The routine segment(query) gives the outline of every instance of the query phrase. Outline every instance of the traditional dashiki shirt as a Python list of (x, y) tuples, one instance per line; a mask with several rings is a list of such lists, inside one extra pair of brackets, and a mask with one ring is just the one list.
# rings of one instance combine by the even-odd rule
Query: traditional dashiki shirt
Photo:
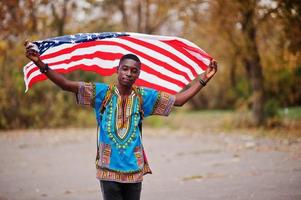
[(175, 101), (175, 96), (162, 92), (157, 91), (149, 88), (139, 87), (140, 97), (142, 100), (142, 105), (140, 109), (140, 103), (138, 94), (132, 90), (132, 92), (129, 96), (125, 96), (123, 102), (117, 87), (113, 86), (111, 97), (106, 104), (105, 109), (102, 114), (100, 111), (101, 106), (110, 87), (106, 84), (100, 83), (85, 83), (81, 82), (77, 94), (77, 103), (84, 105), (89, 105), (93, 107), (96, 115), (96, 119), (100, 128), (98, 141), (99, 147), (99, 156), (100, 158), (97, 164), (97, 178), (101, 180), (113, 181), (127, 183), (141, 182), (144, 174), (151, 173), (143, 147), (139, 125), (141, 118), (140, 110), (142, 109), (145, 118), (146, 117), (152, 115), (159, 115), (168, 116)]

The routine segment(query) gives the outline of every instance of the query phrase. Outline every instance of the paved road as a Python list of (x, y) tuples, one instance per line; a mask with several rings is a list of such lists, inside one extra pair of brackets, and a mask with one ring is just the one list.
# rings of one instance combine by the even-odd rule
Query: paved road
[[(145, 129), (144, 142), (153, 172), (153, 175), (147, 175), (143, 184), (142, 200), (225, 200), (301, 200), (301, 139), (292, 141), (276, 139), (256, 138), (249, 135), (244, 135), (217, 133), (200, 133), (182, 130)], [(0, 134), (0, 200), (34, 200), (38, 199), (53, 200), (88, 200), (101, 199), (98, 183), (95, 177), (94, 161), (95, 155), (95, 129), (61, 129), (63, 130), (20, 131)]]

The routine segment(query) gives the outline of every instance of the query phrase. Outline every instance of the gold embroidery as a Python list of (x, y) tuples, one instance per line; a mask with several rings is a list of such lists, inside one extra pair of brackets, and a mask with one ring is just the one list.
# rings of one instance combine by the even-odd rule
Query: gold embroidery
[(97, 169), (96, 177), (101, 180), (113, 181), (127, 183), (141, 182), (143, 179), (143, 175), (149, 174), (153, 173), (152, 172), (148, 164), (146, 163), (143, 168), (142, 171), (135, 173), (123, 173), (119, 172), (111, 171), (107, 169)]
[(76, 95), (77, 99), (77, 103), (83, 105), (89, 105), (93, 106), (94, 105), (95, 91), (95, 85), (91, 83), (81, 82), (80, 81), (78, 91)]
[(159, 115), (168, 116), (175, 101), (175, 96), (164, 92), (159, 92), (157, 100), (154, 107), (153, 114), (155, 115)]

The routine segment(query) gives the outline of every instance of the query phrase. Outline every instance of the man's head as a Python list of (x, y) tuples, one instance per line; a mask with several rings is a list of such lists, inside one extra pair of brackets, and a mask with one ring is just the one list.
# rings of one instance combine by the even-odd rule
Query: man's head
[(138, 78), (140, 74), (141, 63), (139, 59), (136, 55), (132, 54), (125, 54), (120, 60), (119, 64), (117, 68), (118, 80), (121, 85), (128, 86), (132, 86)]

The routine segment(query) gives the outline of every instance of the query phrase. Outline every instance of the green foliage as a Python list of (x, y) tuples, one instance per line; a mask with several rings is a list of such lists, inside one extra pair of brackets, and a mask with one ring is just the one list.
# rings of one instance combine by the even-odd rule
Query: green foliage
[(237, 82), (237, 83), (234, 89), (236, 93), (236, 97), (244, 99), (248, 99), (248, 98), (250, 95), (250, 86), (246, 78), (240, 78)]
[[(28, 61), (25, 57), (23, 43), (24, 39), (35, 40), (65, 34), (83, 32), (129, 31), (182, 36), (196, 43), (219, 61), (219, 72), (197, 96), (190, 101), (191, 109), (237, 109), (241, 114), (237, 119), (238, 124), (247, 124), (251, 115), (250, 110), (252, 102), (252, 86), (248, 71), (245, 66), (245, 60), (248, 56), (249, 47), (242, 31), (243, 27), (243, 20), (242, 11), (249, 7), (248, 1), (225, 1), (221, 0), (203, 1), (195, 1), (191, 0), (183, 1), (132, 1), (128, 0), (114, 1), (101, 1), (87, 0), (80, 3), (76, 1), (47, 1), (41, 0), (33, 1), (26, 0), (22, 1), (0, 1), (0, 8), (0, 129), (24, 128), (33, 127), (39, 128), (46, 127), (69, 126), (95, 126), (94, 114), (91, 109), (76, 106), (74, 95), (63, 92), (49, 81), (42, 82), (33, 86), (28, 93), (24, 93), (23, 73), (22, 68)], [(301, 31), (300, 4), (298, 0), (288, 1), (272, 0), (264, 4), (253, 1), (252, 5), (257, 7), (253, 17), (256, 30), (256, 43), (260, 57), (260, 62), (263, 68), (265, 97), (267, 101), (264, 107), (266, 116), (273, 118), (279, 118), (277, 110), (281, 107), (301, 106), (301, 55), (300, 46)], [(96, 73), (77, 71), (66, 76), (71, 80), (84, 81), (102, 81), (111, 82), (115, 77), (103, 78)], [(153, 118), (145, 122), (153, 126), (165, 126), (163, 119)], [(289, 109), (287, 114), (280, 113), (280, 118), (295, 113), (299, 117), (300, 109)]]
[(290, 120), (301, 120), (301, 107), (287, 107), (289, 108), (284, 108), (280, 110), (279, 111), (280, 115), (282, 118), (286, 118)]
[(266, 116), (270, 118), (278, 116), (279, 113), (278, 112), (280, 108), (280, 105), (278, 100), (274, 99), (269, 99), (266, 103), (264, 109), (264, 113), (265, 111)]
[(153, 116), (145, 119), (143, 124), (146, 126), (148, 126), (154, 128), (161, 128), (167, 125), (167, 124), (164, 123), (164, 120), (161, 119), (162, 117)]

